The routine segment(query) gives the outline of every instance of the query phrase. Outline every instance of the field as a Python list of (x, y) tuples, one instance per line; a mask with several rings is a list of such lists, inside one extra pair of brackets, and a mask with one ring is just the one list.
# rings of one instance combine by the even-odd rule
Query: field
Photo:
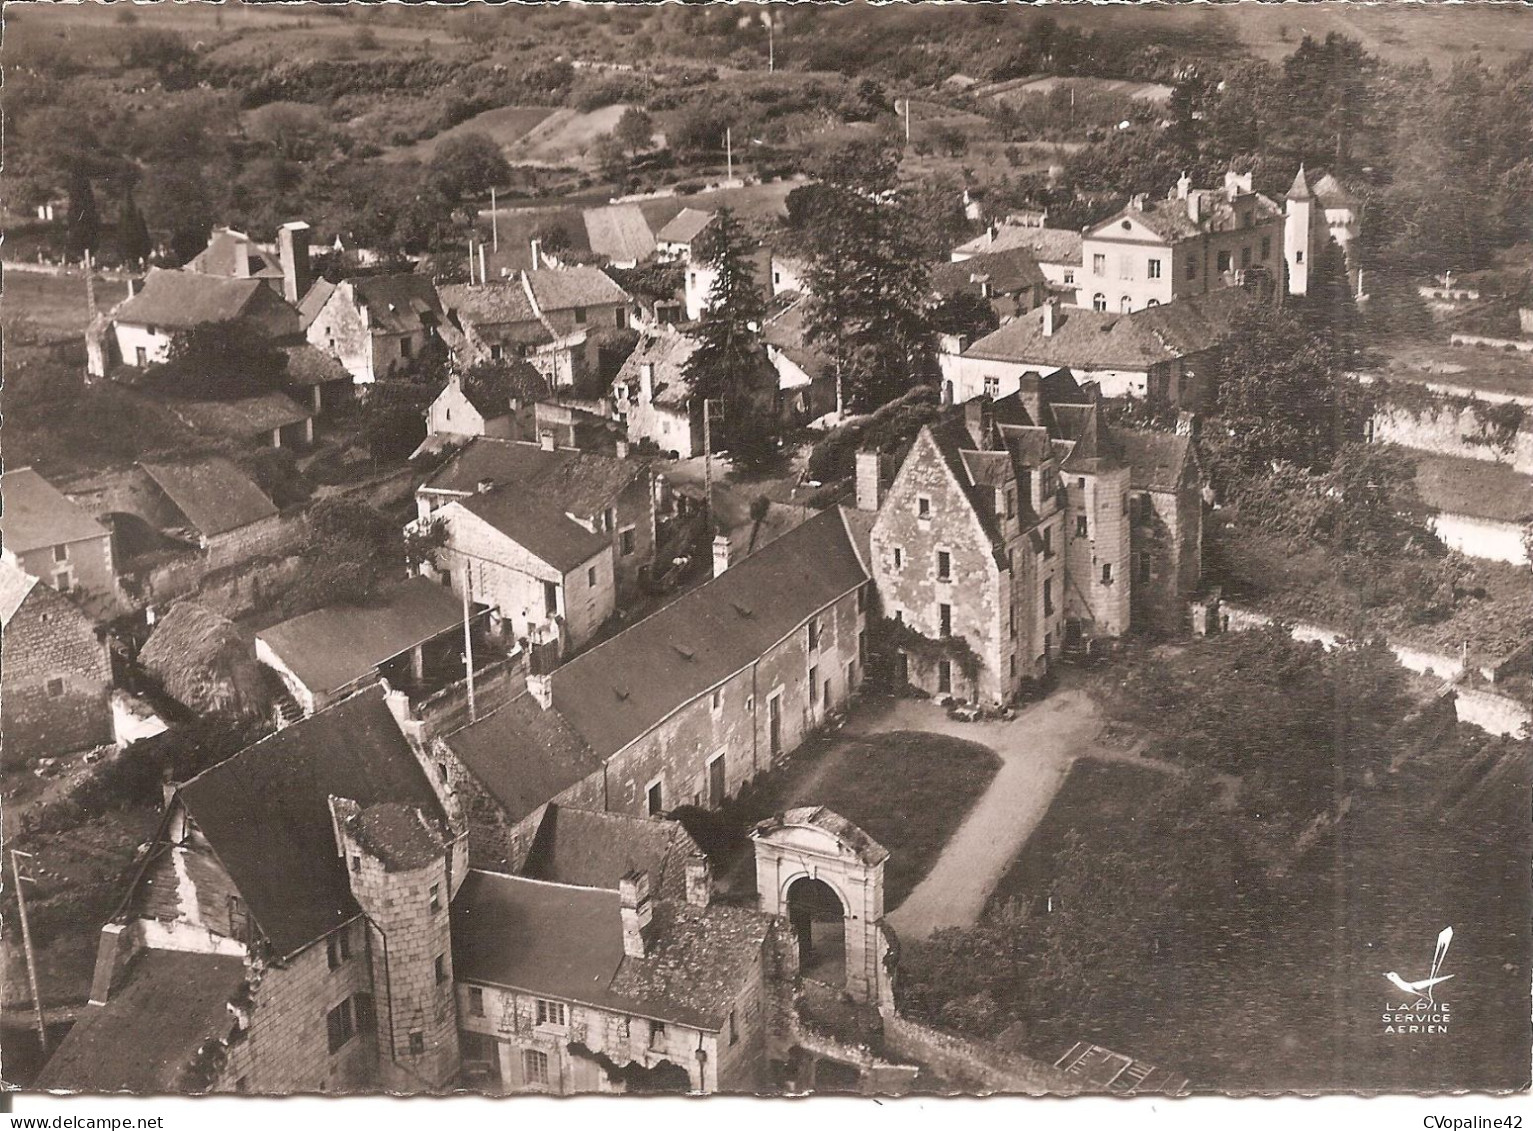
[(567, 107), (553, 111), (526, 132), (503, 146), (507, 160), (513, 164), (558, 167), (591, 164), (585, 153), (599, 136), (611, 132), (627, 107), (618, 103), (585, 113)]
[(481, 133), (488, 136), (505, 150), (513, 146), (552, 115), (563, 112), (550, 107), (508, 106), (483, 112), (431, 138), (423, 140), (409, 147), (392, 151), (390, 157), (410, 158), (429, 163), (438, 145), (449, 138), (468, 133)]
[[(88, 321), (84, 281), (80, 274), (59, 275), (33, 271), (7, 269), (4, 273), (0, 302), (8, 318), (18, 314), (32, 322), (43, 340), (57, 340), (83, 334)], [(127, 296), (126, 284), (122, 281), (97, 278), (96, 301), (100, 309), (108, 309)]]
[(1047, 94), (1063, 84), (1094, 93), (1114, 94), (1136, 100), (1161, 104), (1168, 102), (1172, 93), (1172, 87), (1160, 83), (1094, 78), (1063, 78), (1055, 76), (1035, 75), (977, 88), (974, 93), (980, 97), (1005, 101)]

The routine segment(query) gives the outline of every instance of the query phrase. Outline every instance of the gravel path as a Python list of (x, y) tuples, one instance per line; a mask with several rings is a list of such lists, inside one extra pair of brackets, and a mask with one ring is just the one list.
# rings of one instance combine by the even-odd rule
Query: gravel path
[(987, 790), (973, 807), (926, 877), (887, 918), (901, 938), (922, 938), (943, 927), (969, 926), (977, 921), (992, 891), (1042, 818), (1077, 757), (1096, 756), (1151, 764), (1120, 751), (1105, 750), (1095, 743), (1104, 723), (1094, 702), (1081, 690), (1063, 690), (1023, 710), (1012, 721), (963, 723), (949, 718), (943, 709), (927, 701), (900, 699), (878, 714), (855, 719), (846, 729), (852, 734), (873, 734), (899, 730), (925, 731), (981, 743), (996, 752), (1003, 764)]

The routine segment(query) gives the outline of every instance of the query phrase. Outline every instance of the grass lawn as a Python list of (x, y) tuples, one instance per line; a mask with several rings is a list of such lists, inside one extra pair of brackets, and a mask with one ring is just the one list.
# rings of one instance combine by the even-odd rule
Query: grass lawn
[(749, 786), (723, 810), (719, 824), (728, 828), (718, 842), (703, 847), (724, 856), (719, 869), (733, 895), (755, 897), (754, 859), (745, 835), (756, 822), (797, 806), (824, 805), (855, 823), (891, 851), (885, 866), (885, 910), (895, 909), (929, 870), (941, 850), (1001, 766), (994, 752), (978, 744), (920, 732), (898, 732), (864, 737), (830, 735), (807, 742), (784, 769), (765, 775)]
[(410, 146), (389, 152), (388, 156), (394, 158), (410, 158), (429, 163), (442, 141), (467, 133), (483, 133), (504, 148), (518, 142), (557, 111), (552, 107), (530, 106), (506, 106), (482, 112), (430, 138), (424, 139)]
[[(4, 277), (3, 300), (8, 312), (24, 317), (33, 323), (44, 341), (82, 335), (88, 322), (84, 279), (80, 274), (58, 275), (22, 270), (7, 270)], [(108, 309), (127, 296), (126, 282), (97, 278), (96, 301), (99, 309)]]
[(986, 911), (993, 910), (1014, 899), (1028, 905), (1046, 897), (1053, 872), (1054, 861), (1070, 831), (1078, 832), (1090, 843), (1109, 844), (1121, 839), (1148, 797), (1170, 780), (1165, 772), (1122, 763), (1081, 760), (1073, 764), (1062, 787), (1044, 817), (990, 897)]
[(1476, 393), (1494, 394), (1533, 395), (1533, 355), (1488, 347), (1458, 346), (1434, 343), (1428, 344), (1406, 342), (1377, 347), (1384, 360), (1381, 368), (1366, 371), (1366, 376), (1390, 381), (1451, 388), (1461, 396)]

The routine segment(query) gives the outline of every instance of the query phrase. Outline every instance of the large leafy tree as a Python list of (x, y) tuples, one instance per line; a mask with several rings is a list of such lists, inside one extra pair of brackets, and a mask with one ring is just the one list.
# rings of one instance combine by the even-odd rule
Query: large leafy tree
[(490, 188), (505, 184), (510, 175), (509, 166), (495, 141), (483, 132), (470, 131), (449, 137), (438, 146), (429, 167), (433, 183), (449, 200), (459, 200), (488, 192)]
[(118, 253), (125, 265), (134, 265), (146, 262), (153, 249), (145, 219), (135, 200), (133, 193), (130, 188), (124, 193), (119, 210), (116, 235)]
[(770, 411), (772, 398), (762, 396), (767, 363), (760, 330), (765, 314), (765, 302), (752, 259), (752, 241), (731, 209), (721, 209), (698, 245), (699, 259), (714, 273), (703, 316), (693, 334), (699, 344), (686, 363), (684, 375), (696, 400), (716, 401), (725, 421), (724, 432), (737, 461), (749, 466), (764, 463), (775, 449), (776, 427), (775, 414)]
[(206, 323), (178, 333), (171, 340), (167, 362), (145, 370), (144, 381), (172, 395), (200, 398), (238, 398), (269, 390), (279, 385), (286, 374), (286, 358), (262, 331), (242, 321)]

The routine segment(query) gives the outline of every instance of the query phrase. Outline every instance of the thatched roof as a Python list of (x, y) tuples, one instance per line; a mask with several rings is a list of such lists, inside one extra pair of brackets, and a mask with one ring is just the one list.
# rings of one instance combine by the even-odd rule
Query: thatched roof
[(269, 704), (265, 685), (251, 645), (230, 620), (188, 599), (175, 604), (159, 621), (139, 656), (140, 663), (161, 685), (164, 691), (178, 702), (197, 713), (264, 714)]

